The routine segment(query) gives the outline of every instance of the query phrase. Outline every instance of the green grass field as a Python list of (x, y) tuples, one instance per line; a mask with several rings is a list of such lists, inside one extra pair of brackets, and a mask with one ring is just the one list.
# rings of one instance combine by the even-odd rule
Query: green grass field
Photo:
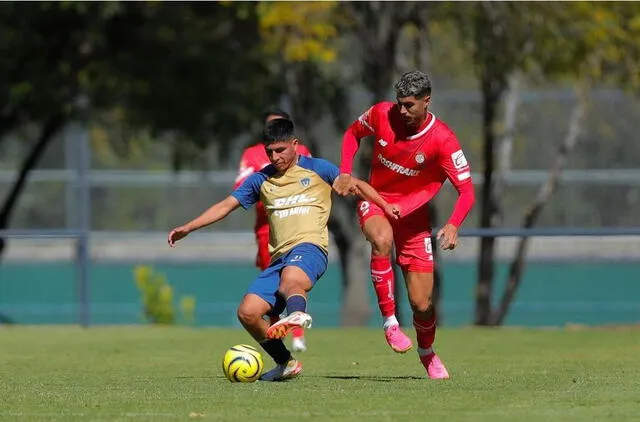
[[(239, 330), (145, 327), (101, 327), (85, 330), (74, 327), (0, 327), (0, 421), (263, 421), (302, 420), (335, 421), (551, 421), (640, 420), (640, 330), (632, 328), (555, 330), (503, 329), (446, 329), (439, 332), (437, 349), (453, 378), (440, 382), (428, 380), (414, 352), (397, 356), (386, 345), (380, 331), (367, 329), (313, 330), (308, 331), (309, 352), (299, 355), (305, 366), (304, 374), (298, 379), (283, 383), (230, 384), (222, 375), (219, 363), (226, 348), (237, 343), (251, 343), (247, 335)], [(273, 366), (271, 360), (265, 356), (266, 368)]]

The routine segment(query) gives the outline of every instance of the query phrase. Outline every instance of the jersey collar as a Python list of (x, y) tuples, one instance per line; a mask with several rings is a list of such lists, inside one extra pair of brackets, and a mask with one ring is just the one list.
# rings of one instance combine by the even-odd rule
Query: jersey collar
[(432, 128), (434, 124), (436, 119), (434, 114), (430, 112), (428, 112), (428, 116), (426, 121), (425, 123), (425, 127), (417, 133), (413, 135), (409, 136), (406, 137), (407, 140), (413, 140), (418, 138), (424, 135)]

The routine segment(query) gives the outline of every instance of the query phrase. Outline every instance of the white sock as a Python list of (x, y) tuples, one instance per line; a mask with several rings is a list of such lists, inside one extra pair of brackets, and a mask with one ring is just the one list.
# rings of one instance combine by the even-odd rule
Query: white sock
[(393, 326), (397, 326), (400, 324), (399, 323), (395, 315), (391, 315), (393, 316), (385, 317), (384, 318), (383, 329), (386, 330), (392, 327)]

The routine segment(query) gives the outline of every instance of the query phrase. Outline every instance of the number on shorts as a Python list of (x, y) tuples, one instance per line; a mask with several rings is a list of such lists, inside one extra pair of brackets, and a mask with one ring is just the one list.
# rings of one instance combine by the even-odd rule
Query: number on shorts
[(370, 203), (367, 201), (363, 201), (360, 205), (360, 211), (362, 216), (366, 215), (369, 212), (370, 208)]
[(432, 255), (432, 245), (431, 238), (429, 237), (425, 237), (424, 241), (425, 249), (428, 255)]

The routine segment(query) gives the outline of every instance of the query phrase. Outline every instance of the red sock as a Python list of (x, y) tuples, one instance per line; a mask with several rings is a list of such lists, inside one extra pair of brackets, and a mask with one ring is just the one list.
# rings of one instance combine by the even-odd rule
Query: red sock
[(431, 348), (434, 342), (436, 331), (436, 316), (434, 311), (431, 317), (427, 320), (418, 320), (414, 314), (413, 320), (413, 324), (416, 330), (418, 347), (422, 349), (427, 349)]
[(304, 329), (300, 327), (297, 327), (292, 330), (292, 336), (295, 338), (300, 338), (304, 336)]
[(389, 317), (395, 314), (394, 286), (395, 287), (393, 268), (391, 266), (391, 258), (386, 256), (372, 255), (370, 264), (371, 276), (376, 294), (379, 307), (383, 317)]

